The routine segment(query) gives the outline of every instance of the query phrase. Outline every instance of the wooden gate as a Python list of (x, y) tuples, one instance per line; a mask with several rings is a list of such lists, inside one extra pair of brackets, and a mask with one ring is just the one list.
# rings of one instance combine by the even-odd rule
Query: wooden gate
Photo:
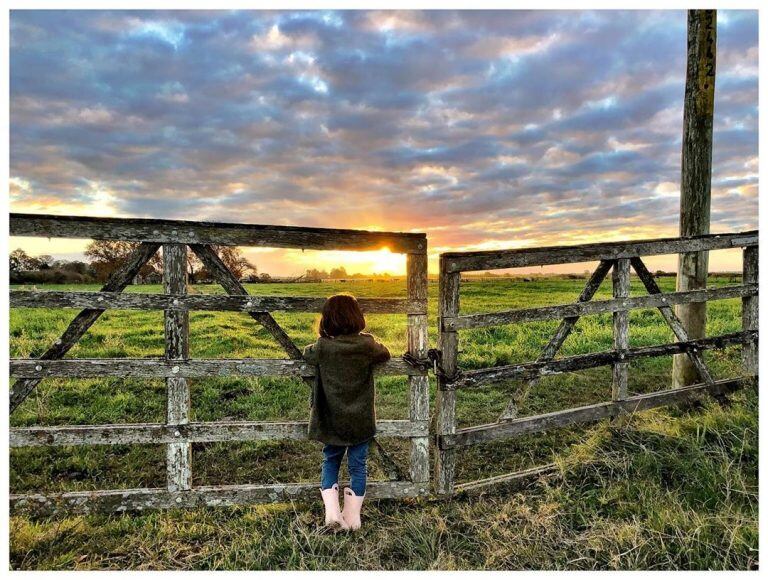
[[(407, 297), (403, 299), (365, 298), (359, 302), (366, 313), (405, 313), (408, 317), (408, 350), (413, 357), (425, 358), (427, 349), (427, 242), (425, 234), (139, 219), (123, 219), (10, 214), (11, 236), (139, 241), (138, 247), (98, 292), (10, 291), (10, 306), (26, 308), (77, 308), (82, 310), (55, 343), (37, 359), (11, 359), (10, 375), (17, 379), (10, 390), (10, 412), (17, 408), (45, 377), (126, 377), (165, 378), (167, 386), (167, 421), (162, 424), (125, 424), (16, 428), (10, 430), (10, 446), (144, 444), (167, 445), (167, 483), (165, 488), (127, 489), (10, 496), (11, 508), (39, 513), (143, 510), (157, 508), (227, 505), (288, 500), (317, 494), (318, 484), (302, 483), (192, 486), (192, 442), (306, 439), (307, 422), (190, 422), (189, 379), (217, 376), (290, 376), (310, 381), (316, 369), (301, 360), (301, 352), (271, 315), (272, 311), (320, 312), (323, 298), (250, 296), (240, 282), (228, 269), (210, 245), (252, 246), (324, 250), (377, 250), (385, 247), (395, 253), (407, 253)], [(391, 480), (371, 482), (367, 491), (371, 498), (411, 497), (429, 493), (428, 443), (429, 395), (427, 374), (396, 358), (376, 369), (379, 374), (409, 375), (409, 419), (378, 421), (378, 436), (411, 439), (409, 473), (399, 476), (399, 470), (380, 445), (377, 454)], [(164, 310), (165, 357), (161, 359), (71, 359), (63, 358), (106, 309)], [(287, 359), (224, 359), (194, 360), (189, 358), (189, 310), (246, 311), (270, 333), (288, 355)], [(193, 251), (229, 295), (191, 295), (187, 293), (187, 252)], [(162, 246), (164, 294), (121, 293)]]
[[(538, 472), (538, 468), (456, 485), (454, 472), (457, 449), (479, 443), (510, 438), (525, 434), (613, 417), (641, 410), (683, 401), (705, 391), (718, 399), (747, 384), (757, 384), (758, 364), (758, 232), (748, 232), (695, 237), (524, 249), (441, 254), (440, 262), (439, 317), (439, 343), (442, 354), (442, 376), (438, 376), (435, 485), (438, 493), (447, 494), (486, 486)], [(598, 265), (575, 304), (559, 305), (480, 314), (461, 315), (459, 309), (461, 272), (585, 262), (598, 261)], [(503, 324), (554, 319), (563, 319), (535, 362), (472, 370), (458, 368), (459, 330)], [(743, 247), (743, 284), (734, 286), (663, 294), (642, 260), (642, 256), (679, 253), (690, 256), (703, 251)], [(607, 365), (613, 368), (611, 401), (532, 416), (518, 417), (517, 407), (542, 376), (592, 368)], [(693, 361), (701, 382), (695, 385), (633, 396), (627, 394), (627, 379), (630, 360), (684, 353)], [(673, 310), (673, 305), (734, 298), (742, 298), (742, 332), (691, 340)], [(503, 415), (494, 423), (457, 429), (456, 396), (462, 390), (480, 388), (513, 380), (522, 381), (522, 387), (513, 394)], [(613, 350), (556, 359), (556, 354), (582, 315), (613, 313)], [(629, 310), (649, 307), (658, 309), (679, 342), (638, 348), (629, 348)], [(742, 345), (744, 376), (725, 380), (714, 380), (700, 352), (735, 344)], [(591, 301), (600, 284), (611, 271), (613, 284), (613, 300)], [(631, 267), (647, 290), (648, 296), (629, 297)]]

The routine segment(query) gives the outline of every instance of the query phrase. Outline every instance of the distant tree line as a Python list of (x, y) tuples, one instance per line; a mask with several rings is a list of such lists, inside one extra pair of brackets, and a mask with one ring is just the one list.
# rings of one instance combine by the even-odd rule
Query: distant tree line
[[(29, 256), (23, 249), (15, 249), (10, 255), (10, 282), (15, 284), (24, 283), (54, 284), (75, 283), (104, 283), (138, 246), (137, 242), (98, 240), (89, 243), (84, 252), (85, 260), (56, 260), (50, 255)], [(212, 248), (238, 279), (245, 282), (260, 283), (276, 281), (267, 272), (259, 273), (256, 265), (248, 260), (237, 247), (212, 245)], [(389, 273), (375, 274), (348, 273), (344, 266), (328, 269), (311, 268), (295, 280), (310, 282), (333, 279), (392, 278)], [(140, 271), (136, 278), (135, 283), (149, 284), (162, 282), (162, 252), (157, 252)], [(188, 274), (190, 284), (214, 283), (213, 276), (191, 250), (188, 254)]]
[(96, 272), (91, 264), (81, 261), (54, 260), (51, 255), (29, 256), (23, 249), (17, 249), (10, 253), (9, 268), (10, 283), (92, 283), (96, 281)]
[[(31, 256), (21, 249), (14, 250), (9, 257), (10, 283), (90, 283), (105, 282), (136, 248), (139, 243), (122, 241), (97, 240), (89, 243), (84, 253), (87, 261), (73, 260), (56, 260), (50, 255)], [(214, 246), (212, 248), (237, 278), (248, 280), (255, 277), (260, 281), (264, 281), (265, 273), (258, 277), (257, 267), (244, 257), (239, 248), (230, 246)], [(161, 252), (157, 252), (140, 271), (136, 278), (136, 283), (162, 283), (162, 261)], [(188, 254), (188, 271), (190, 283), (202, 283), (213, 282), (213, 276), (191, 250)]]
[(319, 281), (325, 279), (349, 279), (372, 278), (388, 278), (393, 277), (388, 273), (384, 273), (380, 274), (376, 273), (370, 274), (348, 273), (344, 267), (334, 267), (330, 271), (317, 269), (308, 269), (301, 278), (307, 281)]

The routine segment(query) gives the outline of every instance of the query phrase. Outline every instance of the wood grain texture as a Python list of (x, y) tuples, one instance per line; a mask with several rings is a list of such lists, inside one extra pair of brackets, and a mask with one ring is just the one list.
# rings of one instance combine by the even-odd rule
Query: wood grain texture
[[(306, 440), (308, 436), (308, 421), (275, 422), (223, 421), (219, 422), (192, 422), (176, 425), (170, 424), (124, 424), (16, 427), (10, 430), (10, 447), (89, 445), (143, 444), (166, 444), (180, 441), (193, 442), (221, 442), (279, 440)], [(407, 420), (380, 420), (376, 424), (378, 437), (405, 438), (429, 436), (428, 421), (414, 422)]]
[[(459, 314), (460, 304), (460, 274), (448, 272), (445, 256), (441, 255), (440, 260), (439, 297), (438, 307), (439, 329), (438, 347), (442, 353), (442, 367), (444, 375), (437, 376), (438, 389), (436, 395), (436, 432), (437, 436), (454, 434), (456, 430), (456, 391), (446, 387), (455, 376), (458, 369), (458, 332), (444, 329), (441, 321), (445, 317), (455, 317)], [(453, 493), (455, 482), (455, 453), (451, 450), (438, 449), (436, 453), (434, 483), (436, 494), (449, 495)]]
[[(752, 246), (744, 249), (743, 260), (743, 284), (757, 285), (759, 278), (759, 246)], [(757, 295), (743, 297), (742, 302), (742, 327), (744, 331), (756, 331), (759, 326), (759, 299)], [(757, 339), (744, 341), (742, 348), (742, 362), (745, 375), (757, 375), (759, 366), (759, 347)]]
[[(9, 294), (11, 307), (20, 308), (81, 308), (133, 310), (168, 310), (211, 311), (266, 312), (276, 311), (321, 312), (326, 299), (314, 297), (291, 297), (269, 296), (196, 294), (192, 295), (74, 291), (11, 290)], [(426, 314), (426, 300), (417, 300), (390, 298), (358, 298), (363, 313), (372, 314), (405, 313), (403, 314)]]
[(445, 319), (443, 323), (449, 330), (460, 330), (498, 325), (565, 318), (578, 318), (582, 316), (610, 313), (625, 310), (657, 308), (671, 305), (749, 297), (758, 295), (758, 284), (747, 284), (644, 296), (637, 296), (619, 300), (612, 299), (533, 308), (520, 309), (487, 313), (464, 315), (451, 319)]
[[(11, 359), (10, 366), (11, 377), (37, 378), (60, 377), (83, 378), (106, 377), (166, 378), (191, 378), (245, 376), (278, 376), (311, 377), (315, 375), (315, 368), (301, 360), (285, 359), (192, 359), (184, 361), (170, 361), (155, 358), (137, 359), (108, 358), (104, 359), (68, 359), (44, 361), (37, 359)], [(374, 371), (375, 375), (425, 375), (426, 373), (411, 366), (398, 357), (375, 367)]]
[[(104, 311), (103, 309), (86, 309), (79, 313), (56, 342), (40, 356), (40, 360), (53, 360), (62, 358), (82, 337)], [(159, 244), (153, 243), (142, 243), (110, 277), (102, 288), (102, 292), (120, 292), (128, 286), (140, 270), (159, 249)], [(40, 379), (25, 379), (15, 383), (10, 391), (10, 409), (11, 413), (27, 398), (39, 383)]]
[[(627, 310), (618, 310), (613, 313), (613, 348), (619, 359), (613, 363), (612, 374), (612, 399), (616, 401), (626, 398), (628, 393), (628, 379), (629, 363), (624, 361), (626, 351), (629, 347), (629, 314)], [(630, 295), (630, 263), (628, 259), (619, 259), (614, 262), (612, 273), (613, 291), (613, 299), (623, 302)]]
[(750, 246), (758, 244), (758, 231), (748, 231), (738, 233), (714, 234), (684, 238), (672, 238), (588, 244), (568, 246), (543, 247), (531, 249), (497, 250), (455, 253), (445, 253), (441, 255), (446, 262), (446, 272), (479, 271), (496, 269), (618, 259), (639, 256), (669, 254), (694, 251), (722, 249)]
[(232, 245), (326, 250), (377, 250), (385, 247), (394, 253), (426, 252), (426, 236), (422, 233), (378, 232), (359, 230), (191, 221), (125, 218), (109, 218), (11, 213), (9, 223), (11, 236), (34, 236), (52, 238), (100, 239), (168, 243)]
[(455, 485), (454, 489), (455, 493), (481, 492), (486, 490), (491, 487), (501, 484), (522, 480), (542, 475), (556, 473), (560, 471), (560, 466), (554, 463), (543, 465), (530, 468), (514, 472), (458, 484)]
[[(426, 303), (428, 294), (428, 266), (426, 253), (412, 254), (407, 254), (407, 295), (410, 300)], [(429, 421), (429, 376), (409, 376), (409, 418), (415, 422)], [(412, 314), (408, 316), (407, 339), (408, 353), (418, 358), (425, 358), (429, 347), (427, 314)], [(410, 480), (414, 482), (428, 482), (430, 477), (429, 440), (427, 435), (411, 439), (410, 468)]]
[[(680, 236), (698, 236), (708, 234), (710, 230), (712, 154), (716, 61), (716, 40), (717, 26), (715, 10), (688, 10), (687, 68), (684, 100), (680, 199)], [(686, 251), (678, 257), (677, 291), (684, 291), (705, 288), (707, 284), (708, 270), (708, 251)], [(676, 306), (676, 314), (690, 339), (705, 337), (707, 304), (702, 302)], [(673, 358), (673, 385), (678, 387), (695, 383), (702, 370), (695, 360), (680, 355)]]
[[(37, 517), (47, 517), (56, 515), (135, 512), (157, 509), (214, 507), (298, 501), (317, 501), (318, 483), (286, 483), (282, 484), (262, 484), (202, 486), (185, 491), (172, 492), (165, 489), (156, 488), (88, 491), (45, 494), (10, 494), (10, 511), (15, 514), (23, 513)], [(426, 496), (429, 492), (427, 485), (411, 482), (369, 481), (366, 490), (366, 500)]]
[[(164, 314), (165, 342), (165, 360), (172, 365), (189, 358), (189, 315), (188, 311), (166, 310)], [(185, 441), (175, 441), (167, 444), (166, 451), (167, 479), (167, 487), (169, 491), (189, 490), (192, 484), (192, 444)], [(163, 281), (164, 291), (169, 294), (182, 295), (187, 293), (187, 246), (180, 244), (164, 244), (163, 249)], [(182, 425), (188, 423), (191, 409), (190, 391), (186, 378), (177, 376), (166, 378), (167, 395), (166, 410), (166, 422), (171, 425)]]

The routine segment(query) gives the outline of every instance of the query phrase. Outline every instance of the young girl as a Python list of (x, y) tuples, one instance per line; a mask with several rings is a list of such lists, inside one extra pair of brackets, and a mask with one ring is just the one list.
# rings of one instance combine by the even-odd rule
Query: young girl
[[(309, 428), (309, 438), (324, 442), (321, 481), (321, 493), (325, 508), (325, 524), (330, 527), (357, 530), (360, 526), (360, 514), (366, 487), (366, 463), (369, 444), (376, 432), (375, 421), (373, 365), (391, 359), (388, 349), (369, 334), (363, 332), (366, 322), (356, 299), (350, 295), (336, 295), (326, 299), (319, 325), (319, 339), (304, 349), (304, 357), (307, 362), (319, 366), (319, 372), (315, 382)], [(345, 451), (347, 455), (350, 487), (344, 489), (343, 513), (339, 507), (338, 474)]]

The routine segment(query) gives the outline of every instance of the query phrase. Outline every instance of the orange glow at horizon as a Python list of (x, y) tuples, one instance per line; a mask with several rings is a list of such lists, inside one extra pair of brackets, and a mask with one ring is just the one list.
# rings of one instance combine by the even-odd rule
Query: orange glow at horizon
[(387, 248), (371, 251), (342, 251), (261, 249), (243, 248), (243, 253), (258, 267), (260, 271), (274, 273), (278, 275), (298, 275), (309, 269), (324, 270), (330, 272), (331, 269), (343, 267), (349, 275), (356, 274), (370, 275), (375, 274), (389, 274), (395, 276), (405, 275), (406, 266), (406, 254), (393, 253)]
[[(267, 273), (276, 277), (297, 277), (312, 268), (329, 272), (334, 268), (343, 267), (348, 274), (403, 276), (406, 272), (406, 255), (392, 252), (387, 248), (371, 251), (350, 251), (302, 250), (274, 248), (242, 247), (243, 254), (256, 266), (259, 273)], [(558, 245), (574, 245), (599, 241), (603, 242), (658, 237), (671, 237), (667, 232), (650, 235), (645, 230), (642, 236), (585, 235), (573, 232), (567, 239), (520, 240), (526, 243), (493, 242), (462, 247), (440, 246), (430, 240), (429, 275), (437, 275), (439, 254), (443, 252), (485, 250), (509, 248), (527, 248)], [(90, 240), (22, 237), (9, 237), (9, 252), (19, 247), (32, 256), (47, 254), (57, 259), (83, 260), (83, 252)], [(740, 249), (710, 251), (710, 272), (734, 271), (742, 271), (742, 258)], [(582, 273), (591, 267), (592, 263), (570, 263), (541, 267), (530, 267), (494, 272), (499, 273), (508, 272), (513, 274)], [(651, 270), (677, 271), (677, 255), (645, 256), (644, 261)]]

